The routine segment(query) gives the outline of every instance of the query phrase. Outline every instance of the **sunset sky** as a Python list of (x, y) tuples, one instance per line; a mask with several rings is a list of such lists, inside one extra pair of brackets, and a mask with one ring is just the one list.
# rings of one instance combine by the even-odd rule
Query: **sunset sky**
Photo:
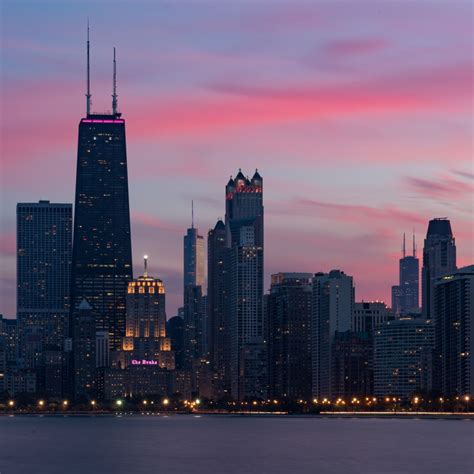
[(78, 122), (85, 113), (85, 45), (87, 16), (91, 25), (92, 109), (97, 112), (111, 109), (112, 47), (117, 47), (119, 108), (126, 119), (133, 251), (135, 276), (142, 271), (142, 254), (150, 255), (149, 273), (163, 279), (167, 289), (167, 317), (173, 316), (182, 299), (182, 238), (191, 221), (191, 199), (195, 208), (195, 224), (204, 235), (224, 213), (224, 187), (230, 175), (241, 169), (251, 176), (257, 167), (264, 180), (266, 289), (270, 274), (279, 271), (328, 271), (336, 267), (355, 277), (356, 300), (383, 299), (390, 305), (390, 286), (397, 283), (402, 234), (415, 229), (420, 255), (429, 218), (449, 216), (456, 239), (459, 266), (474, 263), (473, 194), (473, 2), (467, 1), (280, 2), (276, 1), (78, 2), (2, 1), (2, 34), (1, 81), (0, 312), (9, 317), (15, 316), (15, 203), (48, 199), (54, 202), (74, 202)]

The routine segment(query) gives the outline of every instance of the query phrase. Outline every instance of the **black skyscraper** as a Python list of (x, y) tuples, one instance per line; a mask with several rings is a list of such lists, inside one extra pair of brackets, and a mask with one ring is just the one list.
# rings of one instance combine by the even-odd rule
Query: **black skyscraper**
[(125, 333), (125, 321), (126, 317), (125, 298), (128, 283), (132, 278), (132, 264), (125, 128), (125, 122), (117, 111), (117, 103), (115, 91), (115, 56), (114, 58), (114, 80), (113, 111), (112, 115), (98, 115), (90, 113), (90, 92), (86, 93), (87, 101), (87, 116), (80, 121), (79, 128), (75, 206), (72, 268), (72, 308), (76, 308), (84, 298), (91, 305), (96, 321), (96, 331), (108, 331), (111, 348), (118, 348)]

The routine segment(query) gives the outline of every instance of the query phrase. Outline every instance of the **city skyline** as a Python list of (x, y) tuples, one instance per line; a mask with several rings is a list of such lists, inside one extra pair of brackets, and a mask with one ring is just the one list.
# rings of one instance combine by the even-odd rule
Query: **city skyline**
[[(392, 4), (393, 18), (383, 17), (387, 28), (330, 35), (328, 8), (301, 7), (286, 21), (282, 4), (272, 14), (255, 6), (233, 8), (245, 19), (250, 36), (258, 36), (257, 18), (272, 40), (282, 42), (288, 32), (302, 39), (301, 50), (282, 45), (279, 54), (266, 52), (267, 40), (262, 40), (252, 55), (242, 33), (229, 15), (222, 16), (229, 31), (214, 23), (209, 8), (195, 17), (196, 29), (209, 28), (201, 43), (192, 44), (192, 34), (177, 42), (177, 57), (161, 53), (150, 62), (143, 43), (138, 55), (132, 51), (138, 44), (131, 33), (125, 38), (106, 38), (114, 22), (102, 23), (91, 13), (92, 67), (92, 112), (110, 108), (112, 47), (117, 45), (118, 89), (122, 111), (127, 122), (133, 253), (137, 275), (143, 253), (151, 255), (151, 273), (161, 276), (167, 288), (167, 317), (173, 316), (182, 301), (182, 235), (189, 223), (189, 204), (192, 198), (196, 204), (196, 225), (203, 236), (224, 213), (222, 180), (240, 167), (251, 173), (255, 164), (266, 178), (265, 293), (270, 288), (270, 274), (281, 272), (327, 272), (337, 267), (354, 276), (357, 300), (383, 299), (389, 304), (391, 286), (397, 282), (399, 236), (415, 227), (418, 243), (423, 240), (429, 218), (449, 216), (458, 245), (458, 268), (473, 261), (472, 240), (472, 145), (469, 132), (472, 73), (466, 51), (455, 46), (469, 30), (460, 3), (453, 10), (428, 14), (422, 41), (414, 39), (416, 54), (426, 51), (422, 65), (403, 59), (400, 71), (388, 61), (407, 51), (405, 41), (395, 30), (398, 10)], [(77, 21), (77, 7), (71, 6), (62, 25), (54, 25), (55, 16), (46, 20), (48, 25), (42, 38), (27, 30), (33, 20), (32, 12), (7, 3), (10, 24), (4, 24), (4, 80), (2, 88), (5, 115), (10, 118), (2, 124), (1, 311), (8, 317), (15, 316), (15, 206), (17, 202), (73, 202), (77, 122), (84, 116), (85, 68), (84, 48), (85, 23)], [(182, 7), (167, 8), (161, 23), (171, 22), (159, 38), (175, 42), (186, 21), (175, 12)], [(123, 22), (130, 6), (118, 5), (113, 20)], [(220, 34), (228, 39), (219, 51), (208, 42)], [(235, 72), (255, 72), (255, 81), (241, 81)], [(310, 41), (306, 36), (319, 21), (323, 26)], [(282, 79), (278, 71), (294, 66), (295, 71)], [(183, 66), (191, 67), (197, 77), (186, 77)], [(314, 57), (308, 58), (308, 41), (312, 44)], [(143, 76), (132, 74), (134, 68), (144, 71)], [(154, 35), (150, 22), (144, 32)], [(408, 33), (415, 27), (406, 18)], [(341, 22), (350, 20), (341, 10)], [(132, 22), (137, 20), (137, 11), (133, 9)], [(21, 134), (27, 126), (28, 140)], [(51, 109), (44, 120), (46, 105)], [(436, 38), (437, 26), (443, 33)], [(32, 78), (27, 67), (34, 67)]]

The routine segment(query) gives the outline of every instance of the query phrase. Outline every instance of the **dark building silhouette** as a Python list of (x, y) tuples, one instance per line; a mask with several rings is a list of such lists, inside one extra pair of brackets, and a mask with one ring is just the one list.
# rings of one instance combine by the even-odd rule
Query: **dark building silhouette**
[(182, 370), (184, 367), (184, 321), (182, 317), (178, 316), (174, 316), (167, 321), (167, 334), (170, 339), (171, 343), (171, 348), (175, 354), (175, 366), (177, 370)]
[(402, 257), (399, 261), (399, 284), (392, 287), (392, 310), (397, 315), (405, 315), (415, 313), (419, 311), (419, 261), (416, 255), (415, 237), (413, 235), (413, 246), (412, 255), (406, 255), (405, 235), (404, 233), (403, 240)]
[(373, 394), (373, 372), (372, 365), (373, 343), (370, 333), (346, 331), (335, 333), (332, 349), (332, 392), (333, 396), (343, 397), (365, 397)]
[(125, 330), (126, 317), (125, 298), (128, 283), (132, 278), (132, 260), (125, 127), (125, 122), (117, 111), (114, 79), (114, 92), (113, 113), (109, 115), (90, 114), (90, 91), (87, 95), (87, 116), (80, 121), (79, 127), (76, 184), (72, 273), (72, 304), (74, 308), (85, 298), (92, 307), (98, 331), (108, 331), (111, 348), (120, 349)]
[(95, 316), (89, 303), (84, 299), (76, 308), (73, 314), (73, 345), (74, 369), (74, 397), (76, 401), (84, 401), (95, 396), (96, 392), (95, 380), (96, 374), (96, 325)]
[(449, 220), (445, 218), (435, 218), (430, 221), (424, 243), (423, 254), (422, 281), (422, 314), (425, 319), (433, 319), (434, 303), (434, 286), (436, 279), (448, 273), (453, 272), (456, 268), (456, 247)]
[(230, 351), (229, 314), (228, 310), (229, 300), (229, 266), (229, 250), (226, 244), (226, 229), (222, 220), (218, 220), (214, 228), (208, 231), (208, 291), (207, 298), (209, 330), (209, 349), (211, 366), (213, 373), (216, 398), (222, 398), (230, 395)]
[(473, 360), (474, 328), (473, 320), (474, 310), (474, 264), (457, 270), (440, 278), (435, 282), (434, 291), (435, 350), (436, 359), (434, 380), (438, 382), (438, 388), (443, 395), (450, 397), (457, 396), (461, 397), (470, 396), (474, 393), (474, 364)]
[(189, 285), (184, 288), (184, 361), (186, 369), (191, 369), (195, 360), (200, 360), (206, 358), (205, 347), (205, 326), (202, 297), (202, 287), (195, 285)]
[[(20, 356), (26, 368), (31, 369), (44, 365), (44, 351), (47, 347), (62, 351), (68, 328), (72, 237), (72, 205), (52, 203), (48, 201), (40, 201), (36, 203), (17, 203), (17, 314), (20, 344)], [(38, 346), (37, 355), (32, 358), (27, 358), (26, 353), (29, 349), (26, 334), (33, 326), (38, 333), (42, 332), (39, 340), (33, 343)]]
[(227, 245), (230, 250), (229, 263), (229, 313), (231, 388), (232, 397), (239, 400), (248, 399), (266, 399), (268, 382), (267, 371), (267, 347), (265, 339), (266, 327), (263, 305), (264, 222), (263, 193), (263, 181), (257, 170), (251, 180), (245, 177), (240, 170), (235, 178), (229, 180), (226, 186), (226, 214), (225, 218)]
[(271, 286), (266, 305), (269, 330), (269, 380), (270, 396), (279, 400), (286, 400), (290, 402), (311, 397), (311, 322), (312, 290), (311, 285), (312, 273), (278, 273), (271, 276)]

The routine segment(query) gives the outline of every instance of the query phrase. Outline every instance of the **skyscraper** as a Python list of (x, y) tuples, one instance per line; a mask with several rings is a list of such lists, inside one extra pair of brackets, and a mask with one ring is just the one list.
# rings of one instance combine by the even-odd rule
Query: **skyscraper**
[(263, 227), (263, 181), (257, 170), (251, 180), (245, 177), (240, 170), (234, 179), (230, 179), (226, 187), (226, 214), (225, 218), (227, 246), (230, 250), (229, 257), (229, 313), (231, 392), (233, 398), (241, 400), (248, 398), (266, 398), (268, 381), (267, 374), (267, 342), (265, 338), (266, 328), (263, 306), (263, 260), (264, 256)]
[(352, 329), (351, 321), (353, 316), (355, 294), (352, 277), (339, 270), (333, 270), (328, 273), (316, 273), (313, 278), (312, 311), (312, 391), (314, 397), (330, 397), (338, 393), (332, 394), (333, 346), (336, 332), (346, 332)]
[(218, 220), (214, 228), (208, 231), (208, 302), (209, 340), (210, 361), (213, 372), (216, 398), (221, 398), (230, 395), (230, 355), (229, 350), (230, 342), (228, 314), (229, 296), (228, 286), (229, 270), (228, 264), (229, 256), (229, 250), (226, 244), (226, 229), (222, 220)]
[(456, 268), (456, 251), (455, 240), (452, 233), (450, 222), (447, 218), (436, 218), (430, 220), (424, 244), (423, 253), (422, 282), (422, 313), (424, 318), (429, 319), (433, 319), (434, 303), (434, 286), (436, 279), (448, 273), (452, 273)]
[(294, 402), (299, 399), (308, 399), (311, 395), (311, 312), (312, 302), (311, 273), (278, 273), (271, 276), (271, 286), (267, 301), (267, 308), (269, 331), (269, 362), (270, 396), (279, 400)]
[(187, 233), (184, 237), (183, 242), (184, 256), (183, 260), (184, 264), (183, 275), (183, 287), (185, 288), (190, 285), (199, 286), (204, 289), (205, 279), (204, 244), (204, 238), (198, 233), (198, 229), (194, 227), (194, 213), (193, 211), (192, 227), (187, 229)]
[(112, 114), (91, 114), (90, 107), (89, 73), (88, 75), (87, 116), (80, 121), (79, 128), (76, 185), (72, 271), (72, 304), (75, 308), (84, 298), (91, 306), (96, 322), (96, 331), (108, 331), (111, 348), (120, 349), (125, 330), (125, 297), (128, 283), (132, 278), (132, 264), (125, 128), (125, 122), (117, 111), (117, 99), (115, 81), (115, 51), (114, 54), (114, 67), (113, 110)]
[(413, 234), (413, 246), (412, 255), (406, 255), (406, 250), (405, 233), (403, 237), (402, 257), (399, 261), (399, 285), (392, 287), (392, 309), (396, 315), (414, 313), (418, 312), (419, 308), (419, 261), (416, 255), (415, 237)]
[[(35, 327), (40, 339), (36, 340), (40, 347), (62, 351), (68, 326), (72, 235), (72, 205), (51, 203), (47, 201), (39, 201), (39, 203), (17, 203), (17, 313), (20, 342), (20, 357), (24, 358), (27, 347), (26, 334), (30, 328)], [(34, 365), (42, 363), (41, 357), (31, 361)]]
[(434, 288), (435, 353), (436, 358), (435, 369), (435, 379), (442, 394), (448, 396), (464, 396), (474, 394), (474, 323), (473, 319), (474, 313), (474, 264), (459, 269), (436, 280)]

